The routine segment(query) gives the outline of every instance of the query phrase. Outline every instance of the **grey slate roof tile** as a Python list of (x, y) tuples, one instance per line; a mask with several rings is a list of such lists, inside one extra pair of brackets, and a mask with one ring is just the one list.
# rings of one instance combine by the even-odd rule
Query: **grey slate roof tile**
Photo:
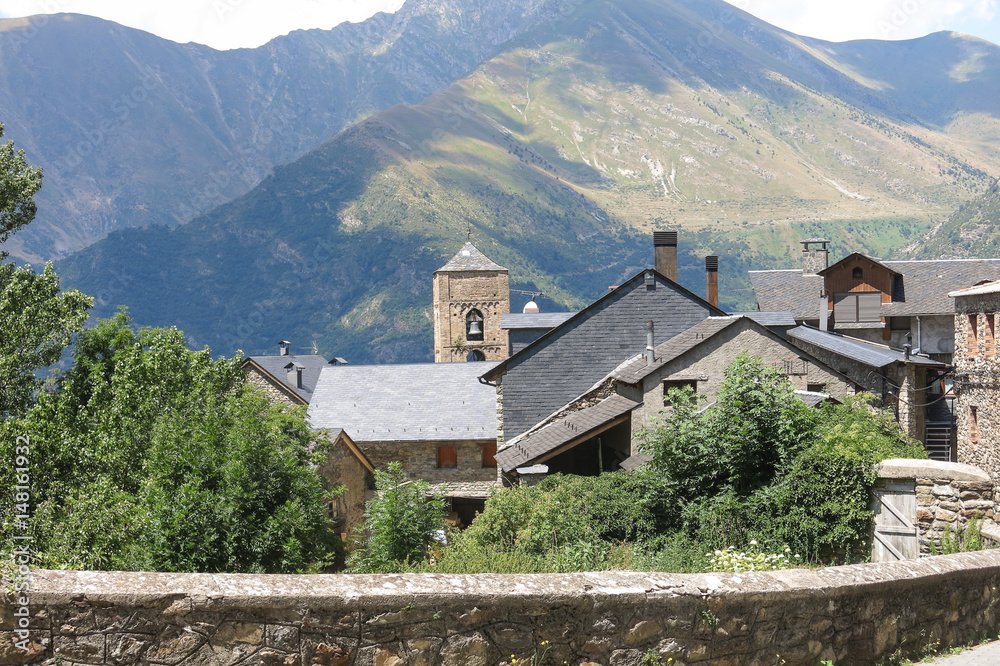
[(494, 262), (487, 257), (470, 242), (467, 242), (447, 263), (435, 272), (452, 271), (507, 271), (507, 269)]
[(904, 352), (891, 349), (885, 346), (835, 334), (804, 326), (789, 330), (787, 334), (790, 341), (800, 340), (830, 352), (875, 368), (881, 368), (897, 362), (907, 362), (914, 364), (945, 368), (946, 364), (919, 356), (912, 356), (906, 361)]
[(425, 364), (358, 366), (329, 366), (325, 368), (316, 387), (308, 413), (311, 425), (316, 428), (343, 429), (357, 442), (492, 440), (497, 436), (495, 387), (479, 383), (478, 376), (490, 365), (485, 363), (429, 363)]
[(691, 349), (705, 342), (716, 334), (727, 328), (740, 320), (741, 316), (711, 317), (695, 325), (654, 348), (654, 360), (653, 364), (647, 364), (645, 353), (618, 367), (613, 374), (613, 378), (632, 384), (638, 383), (645, 377)]
[(501, 328), (509, 330), (518, 329), (550, 329), (561, 324), (577, 313), (569, 312), (554, 312), (552, 313), (503, 313), (501, 319)]
[[(328, 362), (324, 357), (317, 355), (293, 355), (250, 356), (246, 358), (255, 363), (307, 402), (311, 402), (314, 390), (322, 370), (328, 366)], [(300, 364), (303, 368), (303, 387), (297, 389), (294, 371), (289, 379), (288, 372), (285, 368), (289, 363)]]
[[(891, 302), (881, 304), (882, 316), (901, 316), (947, 314), (954, 312), (954, 304), (947, 294), (985, 280), (1000, 280), (1000, 259), (917, 260), (913, 261), (884, 261), (869, 258), (901, 276), (896, 279)], [(790, 310), (798, 321), (818, 319), (818, 301), (823, 282), (822, 276), (804, 275), (800, 269), (788, 270), (750, 271), (749, 275), (760, 310)]]
[(760, 311), (790, 311), (796, 320), (810, 320), (819, 318), (819, 300), (824, 281), (822, 277), (817, 275), (804, 275), (800, 269), (788, 270), (750, 271), (748, 273)]
[[(654, 341), (665, 342), (711, 315), (726, 316), (723, 311), (654, 271), (646, 269), (529, 344), (483, 376), (492, 381), (502, 376), (504, 411), (504, 433), (507, 440), (523, 433), (586, 391), (627, 359), (644, 350), (646, 343), (646, 321), (654, 321)], [(654, 276), (654, 286), (645, 286), (646, 272)]]
[(766, 311), (734, 312), (730, 315), (737, 316), (745, 316), (751, 318), (759, 324), (766, 327), (793, 327), (797, 325), (795, 318), (791, 311)]
[(594, 405), (577, 411), (513, 440), (503, 449), (497, 452), (495, 459), (504, 471), (510, 471), (523, 466), (578, 439), (586, 439), (588, 434), (600, 428), (609, 422), (629, 412), (642, 403), (617, 395), (613, 395)]

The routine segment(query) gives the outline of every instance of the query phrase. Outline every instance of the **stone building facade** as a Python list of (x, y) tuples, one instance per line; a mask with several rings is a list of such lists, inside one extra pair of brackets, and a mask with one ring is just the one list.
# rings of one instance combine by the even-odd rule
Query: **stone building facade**
[(303, 405), (308, 404), (293, 392), (289, 387), (269, 375), (262, 372), (257, 367), (246, 367), (246, 373), (247, 381), (254, 386), (266, 393), (270, 399), (274, 402), (291, 406), (296, 405)]
[(345, 431), (331, 431), (328, 436), (333, 443), (333, 447), (326, 461), (319, 466), (318, 472), (326, 478), (331, 487), (342, 486), (347, 490), (330, 503), (330, 512), (336, 530), (347, 544), (351, 543), (350, 537), (363, 522), (366, 501), (373, 497), (375, 467), (371, 461)]
[(1000, 308), (1000, 281), (988, 283), (948, 294), (955, 298), (955, 348), (954, 363), (958, 441), (958, 461), (979, 467), (990, 474), (995, 485), (1000, 481), (1000, 399), (1000, 358), (997, 354), (996, 335), (997, 312)]
[(446, 264), (433, 274), (434, 359), (436, 363), (472, 361), (498, 361), (508, 357), (508, 333), (501, 325), (502, 314), (510, 313), (509, 271), (484, 256), (471, 242), (467, 244)]

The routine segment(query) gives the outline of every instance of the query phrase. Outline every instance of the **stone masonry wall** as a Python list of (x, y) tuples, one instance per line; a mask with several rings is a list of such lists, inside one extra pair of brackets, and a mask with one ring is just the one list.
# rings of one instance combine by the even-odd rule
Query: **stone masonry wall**
[(509, 663), (512, 655), (530, 659), (545, 641), (552, 664), (634, 666), (648, 653), (676, 664), (814, 665), (822, 660), (854, 665), (869, 664), (893, 655), (912, 655), (933, 642), (945, 648), (997, 635), (1000, 592), (1000, 551), (983, 551), (901, 562), (845, 566), (825, 569), (733, 574), (670, 574), (623, 572), (525, 575), (230, 575), (54, 571), (36, 571), (32, 578), (29, 652), (13, 646), (16, 619), (8, 602), (0, 616), (0, 663), (81, 664), (239, 664), (383, 666), (488, 666)]
[[(494, 446), (494, 440), (465, 440), (459, 441), (416, 442), (363, 442), (361, 447), (377, 469), (384, 468), (387, 463), (393, 461), (400, 461), (411, 478), (425, 480), (433, 484), (455, 482), (496, 482), (497, 478), (496, 466), (482, 467), (482, 454), (484, 446)], [(457, 450), (457, 468), (438, 468), (437, 463), (437, 451), (439, 446), (454, 446)]]
[[(957, 454), (959, 462), (975, 465), (990, 474), (995, 485), (1000, 483), (1000, 401), (997, 397), (1000, 390), (1000, 360), (995, 339), (995, 331), (990, 330), (989, 321), (996, 325), (1000, 294), (956, 297), (954, 370), (955, 374), (957, 436)], [(975, 317), (976, 335), (972, 340), (969, 335), (970, 315)], [(975, 349), (969, 349), (970, 342), (975, 345)]]
[(989, 480), (971, 481), (940, 479), (916, 478), (917, 523), (921, 556), (931, 554), (931, 543), (934, 542), (935, 552), (943, 552), (941, 540), (946, 530), (954, 538), (969, 527), (970, 521), (976, 520), (981, 527), (994, 521), (993, 483)]
[(285, 388), (280, 388), (270, 379), (263, 376), (258, 372), (251, 368), (246, 371), (248, 382), (254, 386), (262, 390), (274, 401), (282, 404), (291, 405), (300, 405), (303, 403), (293, 401), (288, 394), (289, 389)]

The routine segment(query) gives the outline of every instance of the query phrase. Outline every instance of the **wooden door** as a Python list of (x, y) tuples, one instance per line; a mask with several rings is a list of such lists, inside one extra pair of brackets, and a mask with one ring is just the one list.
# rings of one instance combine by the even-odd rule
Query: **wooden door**
[(874, 489), (874, 526), (872, 558), (874, 562), (911, 559), (919, 556), (918, 530), (915, 524), (916, 516), (916, 502), (914, 481), (880, 481)]

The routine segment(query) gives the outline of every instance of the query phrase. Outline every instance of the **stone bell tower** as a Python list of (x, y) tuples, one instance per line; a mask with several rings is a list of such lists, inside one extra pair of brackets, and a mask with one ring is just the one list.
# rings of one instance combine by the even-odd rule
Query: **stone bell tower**
[(485, 256), (471, 242), (467, 242), (455, 256), (433, 274), (433, 301), (435, 362), (498, 361), (506, 358), (508, 351), (508, 334), (501, 327), (501, 315), (510, 312), (509, 271)]

